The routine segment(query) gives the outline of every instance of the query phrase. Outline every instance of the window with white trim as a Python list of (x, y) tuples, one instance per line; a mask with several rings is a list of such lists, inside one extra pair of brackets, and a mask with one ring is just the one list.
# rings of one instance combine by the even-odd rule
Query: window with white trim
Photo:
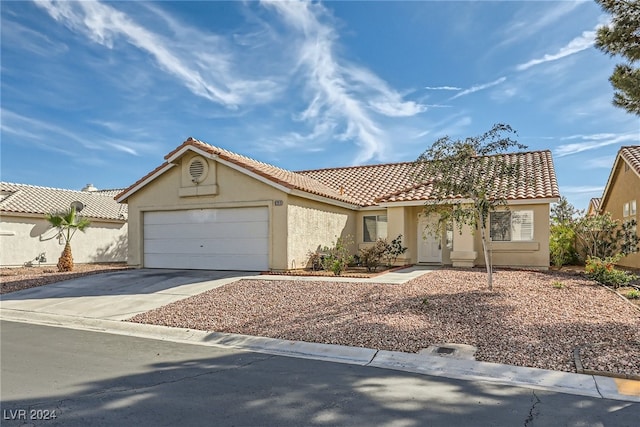
[[(636, 200), (631, 200), (631, 201), (624, 204), (623, 207), (623, 222), (628, 222), (632, 221), (636, 219), (637, 209)], [(636, 227), (634, 225), (633, 230), (635, 231)]]
[(387, 215), (373, 215), (369, 216), (363, 216), (363, 242), (374, 242), (380, 238), (385, 239), (387, 236)]
[(490, 237), (492, 241), (533, 241), (533, 210), (519, 210), (517, 211), (499, 211), (490, 213), (489, 227)]

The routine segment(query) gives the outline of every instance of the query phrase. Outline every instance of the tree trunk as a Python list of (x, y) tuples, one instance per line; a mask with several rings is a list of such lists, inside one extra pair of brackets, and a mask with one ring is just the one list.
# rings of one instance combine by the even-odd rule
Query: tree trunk
[(490, 261), (489, 253), (488, 248), (486, 242), (486, 234), (485, 227), (481, 227), (481, 236), (482, 244), (484, 255), (485, 263), (487, 270), (487, 281), (489, 290), (492, 291), (492, 267)]
[(57, 264), (58, 270), (59, 272), (63, 272), (72, 271), (74, 266), (70, 243), (67, 242)]

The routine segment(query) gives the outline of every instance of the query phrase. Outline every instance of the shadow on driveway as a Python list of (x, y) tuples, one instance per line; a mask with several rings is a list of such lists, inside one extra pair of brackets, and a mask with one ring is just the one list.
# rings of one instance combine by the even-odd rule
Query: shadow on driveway
[(91, 296), (140, 295), (169, 291), (180, 293), (180, 288), (188, 285), (229, 278), (250, 276), (258, 274), (254, 272), (202, 270), (148, 269), (133, 269), (86, 276), (78, 278), (54, 283), (47, 285), (6, 294), (0, 296), (0, 301), (15, 301), (48, 298), (67, 298)]

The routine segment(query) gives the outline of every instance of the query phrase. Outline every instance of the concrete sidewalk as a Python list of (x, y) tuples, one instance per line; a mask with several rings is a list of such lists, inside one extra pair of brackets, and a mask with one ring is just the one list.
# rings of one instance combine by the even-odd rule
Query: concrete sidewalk
[[(192, 272), (166, 271), (161, 283), (152, 284), (153, 275), (160, 271), (132, 270), (129, 276), (104, 277), (118, 273), (100, 274), (101, 283), (120, 278), (117, 286), (99, 286), (88, 277), (4, 295), (0, 296), (0, 319), (4, 320), (39, 324), (164, 340), (209, 346), (221, 346), (262, 353), (376, 367), (449, 378), (475, 380), (547, 390), (572, 394), (635, 402), (640, 402), (640, 381), (622, 380), (599, 376), (578, 374), (468, 360), (458, 360), (440, 356), (397, 352), (363, 348), (282, 340), (131, 323), (121, 321), (132, 316), (243, 278), (267, 280), (301, 280), (299, 277), (254, 275), (237, 272), (217, 272), (217, 279), (200, 281)], [(386, 274), (372, 279), (352, 279), (348, 281), (370, 281), (378, 283), (402, 283), (433, 270), (428, 268), (417, 267)], [(212, 272), (202, 276), (211, 279)], [(123, 284), (124, 277), (132, 283)], [(318, 280), (315, 276), (303, 280)], [(335, 281), (333, 277), (320, 279)]]

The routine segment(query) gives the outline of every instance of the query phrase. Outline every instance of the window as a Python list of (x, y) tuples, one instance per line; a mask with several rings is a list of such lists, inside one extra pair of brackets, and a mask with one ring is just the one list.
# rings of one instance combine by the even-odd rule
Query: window
[(623, 217), (625, 218), (629, 216), (630, 206), (630, 204), (629, 203), (625, 203), (623, 206)]
[(490, 239), (493, 241), (529, 241), (533, 240), (533, 211), (527, 210), (519, 211), (503, 211), (490, 213)]
[(634, 216), (638, 213), (637, 212), (636, 200), (632, 200), (630, 203), (630, 216)]
[(363, 242), (375, 242), (379, 238), (383, 238), (383, 239), (387, 237), (387, 215), (374, 215), (370, 216), (363, 216)]

